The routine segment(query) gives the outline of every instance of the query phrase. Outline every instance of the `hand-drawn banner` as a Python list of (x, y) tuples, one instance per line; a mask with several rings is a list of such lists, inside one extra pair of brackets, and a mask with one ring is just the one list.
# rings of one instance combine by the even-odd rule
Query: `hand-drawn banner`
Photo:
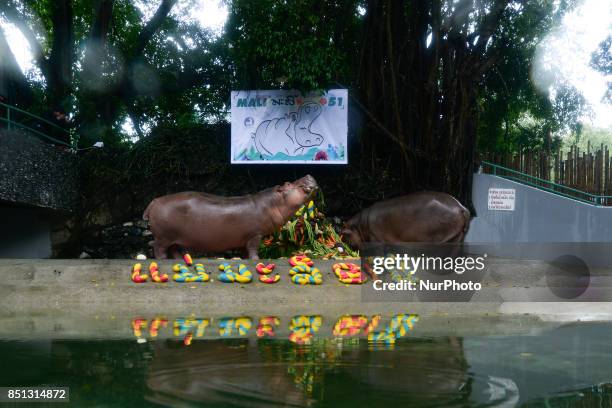
[(337, 89), (324, 92), (319, 92), (303, 95), (298, 91), (277, 90), (261, 91), (231, 91), (231, 164), (284, 163), (331, 164), (347, 164), (347, 138), (348, 128), (347, 124), (348, 94), (346, 89)]

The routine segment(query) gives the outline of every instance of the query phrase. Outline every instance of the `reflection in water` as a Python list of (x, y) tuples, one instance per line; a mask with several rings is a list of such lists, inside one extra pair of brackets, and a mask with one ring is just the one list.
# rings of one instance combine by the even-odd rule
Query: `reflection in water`
[[(404, 336), (413, 329), (419, 318), (413, 314), (397, 314), (392, 316), (385, 327), (378, 327), (383, 316), (375, 315), (369, 320), (365, 315), (346, 315), (340, 316), (333, 327), (331, 334), (336, 337), (353, 337), (365, 334), (371, 344), (393, 346), (395, 340)], [(288, 327), (289, 331), (288, 340), (297, 344), (310, 344), (322, 325), (322, 318), (318, 315), (297, 315), (290, 319)], [(204, 336), (206, 328), (211, 325), (213, 319), (205, 318), (178, 318), (173, 321), (173, 336), (183, 338), (185, 345), (191, 345), (194, 336), (199, 339)], [(219, 320), (218, 325), (218, 337), (243, 337), (248, 336), (252, 327), (252, 321), (250, 317), (243, 316), (241, 317), (226, 317)], [(157, 337), (160, 329), (168, 327), (168, 319), (156, 317), (150, 321), (140, 317), (131, 320), (132, 334), (139, 340), (143, 340), (143, 331), (149, 327), (149, 335), (152, 339)], [(281, 320), (275, 316), (265, 316), (259, 319), (255, 333), (257, 337), (276, 337), (275, 328), (281, 325)]]
[(178, 337), (186, 335), (191, 332), (195, 331), (195, 337), (199, 338), (205, 335), (205, 330), (210, 324), (210, 319), (191, 319), (175, 319), (173, 326), (173, 334)]
[(289, 339), (292, 342), (298, 344), (310, 344), (312, 340), (314, 333), (318, 332), (322, 324), (322, 320), (320, 316), (310, 316), (300, 315), (292, 318), (289, 327), (290, 332)]
[(274, 337), (275, 333), (274, 331), (275, 327), (280, 325), (280, 319), (274, 316), (267, 316), (259, 319), (259, 321), (256, 332), (257, 337)]
[[(460, 339), (452, 338), (429, 340), (409, 340), (401, 345), (401, 354), (391, 352), (396, 342), (415, 327), (418, 316), (410, 314), (397, 314), (386, 319), (381, 316), (349, 315), (340, 316), (331, 327), (331, 333), (320, 333), (324, 319), (318, 315), (298, 315), (289, 319), (287, 340), (271, 340), (282, 321), (273, 315), (259, 318), (256, 333), (258, 338), (205, 341), (193, 342), (187, 350), (174, 340), (157, 344), (147, 383), (150, 392), (147, 397), (148, 401), (175, 406), (189, 401), (216, 405), (265, 406), (273, 405), (310, 406), (331, 396), (341, 402), (346, 398), (353, 403), (381, 403), (393, 401), (418, 402), (433, 398), (446, 405), (465, 402), (469, 393), (467, 368)], [(218, 323), (220, 337), (248, 336), (251, 326), (251, 319), (247, 317), (222, 318)], [(182, 337), (191, 326), (187, 325), (184, 331), (174, 332), (175, 337)], [(426, 369), (428, 376), (421, 375)]]
[[(127, 340), (70, 341), (66, 340), (0, 341), (0, 386), (28, 386), (52, 384), (70, 387), (73, 406), (112, 406), (123, 407), (164, 406), (314, 406), (349, 407), (393, 405), (400, 406), (479, 407), (612, 407), (612, 356), (609, 352), (612, 324), (575, 324), (542, 331), (532, 335), (455, 337), (419, 337), (418, 316), (399, 314), (390, 317), (355, 315), (345, 315), (331, 319), (315, 315), (284, 318), (265, 316), (253, 321), (245, 316), (235, 318), (133, 319), (130, 327), (142, 342)], [(374, 343), (367, 340), (371, 333), (395, 333), (395, 344)], [(222, 337), (218, 329), (232, 330), (232, 337)]]
[(362, 406), (386, 403), (415, 403), (431, 401), (447, 406), (464, 404), (469, 397), (468, 376), (460, 339), (445, 339), (409, 341), (401, 345), (401, 354), (385, 350), (371, 350), (364, 339), (311, 339), (310, 345), (300, 345), (287, 340), (249, 339), (218, 340), (194, 342), (190, 348), (184, 348), (171, 341), (157, 344), (147, 380), (149, 401), (170, 406), (179, 406), (186, 402), (197, 402), (203, 405), (230, 405), (254, 407), (275, 405), (290, 406), (311, 406), (320, 401), (326, 401), (331, 405), (342, 404)]
[(360, 334), (362, 329), (368, 325), (368, 320), (366, 316), (362, 315), (345, 315), (340, 317), (334, 326), (332, 334), (338, 337), (351, 337), (356, 336)]
[(219, 336), (224, 337), (229, 337), (233, 335), (243, 336), (247, 336), (252, 326), (252, 321), (250, 317), (238, 317), (236, 318), (222, 318), (219, 323)]
[(524, 408), (541, 408), (558, 407), (571, 408), (592, 407), (603, 408), (612, 407), (612, 384), (608, 383), (604, 383), (585, 388), (563, 392), (556, 395), (539, 398), (530, 401), (523, 405)]

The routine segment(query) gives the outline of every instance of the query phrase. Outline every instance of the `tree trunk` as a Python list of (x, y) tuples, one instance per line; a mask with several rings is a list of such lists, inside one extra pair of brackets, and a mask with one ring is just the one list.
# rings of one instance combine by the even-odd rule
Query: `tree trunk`
[(48, 61), (48, 72), (46, 78), (48, 82), (49, 96), (49, 103), (53, 109), (60, 109), (65, 112), (71, 111), (71, 104), (70, 97), (72, 89), (72, 65), (74, 61), (75, 43), (74, 45), (73, 16), (72, 5), (70, 0), (57, 0), (51, 3), (53, 4), (51, 17), (53, 29), (53, 38), (51, 50)]
[(441, 1), (368, 0), (367, 4), (366, 23), (359, 82), (361, 97), (379, 125), (370, 127), (364, 146), (365, 150), (374, 152), (380, 157), (391, 157), (405, 192), (428, 189), (448, 192), (472, 209), (471, 186), (474, 167), (478, 113), (477, 95), (480, 79), (493, 62), (490, 51), (486, 50), (486, 43), (495, 30), (507, 2), (499, 1), (492, 6), (490, 12), (472, 34), (468, 34), (471, 23), (468, 17), (472, 6), (470, 1), (459, 2), (451, 14), (443, 16)]

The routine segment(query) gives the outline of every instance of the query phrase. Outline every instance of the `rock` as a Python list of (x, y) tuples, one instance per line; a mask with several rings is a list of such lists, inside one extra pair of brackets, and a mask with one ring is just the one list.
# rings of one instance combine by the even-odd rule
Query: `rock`
[(138, 254), (136, 257), (137, 260), (146, 260), (147, 258), (147, 256), (143, 254)]
[(144, 229), (148, 228), (148, 221), (142, 220), (135, 220), (134, 223), (134, 225), (142, 229)]
[(88, 259), (92, 257), (87, 253), (87, 252), (84, 251), (79, 255), (79, 259)]
[(134, 225), (134, 223), (132, 222), (127, 222), (123, 223), (123, 226), (126, 227), (130, 227)]
[(53, 231), (51, 234), (51, 242), (54, 246), (62, 244), (68, 242), (71, 237), (71, 231), (66, 228), (58, 231)]
[(113, 223), (113, 219), (107, 204), (102, 204), (92, 211), (86, 216), (85, 225), (89, 227), (90, 226), (100, 226), (109, 225)]
[(149, 230), (145, 230), (142, 232), (142, 236), (151, 236), (152, 234), (153, 233)]

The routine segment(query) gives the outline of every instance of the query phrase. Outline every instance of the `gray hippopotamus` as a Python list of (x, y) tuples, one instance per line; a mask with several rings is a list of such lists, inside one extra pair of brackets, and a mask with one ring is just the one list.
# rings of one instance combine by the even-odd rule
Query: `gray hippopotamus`
[(258, 250), (261, 238), (281, 226), (306, 202), (317, 187), (317, 182), (312, 176), (308, 175), (300, 179), (267, 189), (252, 195), (233, 197), (225, 197), (199, 192), (183, 192), (159, 197), (153, 200), (144, 211), (143, 218), (148, 221), (155, 240), (151, 242), (156, 258), (166, 258), (170, 250), (172, 257), (179, 257), (181, 248), (202, 252), (220, 252), (237, 248), (246, 248), (251, 259), (258, 259)]
[(469, 226), (470, 218), (470, 213), (458, 200), (448, 194), (439, 192), (423, 191), (379, 202), (355, 215), (346, 223), (342, 233), (343, 237), (348, 243), (357, 248), (361, 248), (363, 242), (393, 243), (435, 243), (458, 242), (462, 241)]
[(324, 139), (322, 135), (312, 132), (311, 127), (312, 123), (320, 116), (322, 109), (320, 105), (316, 103), (307, 103), (299, 107), (298, 112), (293, 112), (280, 118), (266, 120), (260, 123), (252, 137), (258, 152), (262, 154), (271, 155), (278, 153), (283, 153), (289, 155), (299, 154), (304, 148), (321, 145)]

